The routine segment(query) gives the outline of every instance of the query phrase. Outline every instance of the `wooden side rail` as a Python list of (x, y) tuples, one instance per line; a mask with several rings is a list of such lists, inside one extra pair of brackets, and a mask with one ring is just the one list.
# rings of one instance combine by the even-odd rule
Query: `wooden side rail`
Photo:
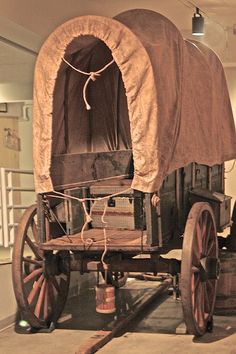
[(73, 154), (53, 155), (51, 169), (51, 176), (53, 183), (55, 189), (61, 189), (75, 186), (84, 183), (123, 175), (132, 178), (133, 168), (132, 150), (118, 150), (116, 151), (100, 152)]

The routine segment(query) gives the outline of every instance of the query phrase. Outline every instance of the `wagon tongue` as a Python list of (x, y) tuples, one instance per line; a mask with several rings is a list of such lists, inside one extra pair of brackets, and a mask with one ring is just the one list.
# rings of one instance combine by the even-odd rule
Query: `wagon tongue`
[(209, 279), (218, 279), (219, 277), (220, 267), (220, 263), (218, 259), (216, 258), (204, 256), (200, 261), (200, 266), (199, 271), (200, 269), (200, 275), (201, 281), (205, 281)]

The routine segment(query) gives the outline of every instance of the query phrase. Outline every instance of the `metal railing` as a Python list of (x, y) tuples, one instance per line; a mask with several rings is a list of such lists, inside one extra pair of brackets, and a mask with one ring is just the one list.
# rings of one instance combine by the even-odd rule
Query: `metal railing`
[(14, 241), (15, 233), (20, 217), (25, 209), (31, 204), (35, 201), (35, 194), (32, 177), (34, 173), (30, 170), (25, 170), (4, 168), (0, 168), (0, 246), (7, 248), (13, 245)]

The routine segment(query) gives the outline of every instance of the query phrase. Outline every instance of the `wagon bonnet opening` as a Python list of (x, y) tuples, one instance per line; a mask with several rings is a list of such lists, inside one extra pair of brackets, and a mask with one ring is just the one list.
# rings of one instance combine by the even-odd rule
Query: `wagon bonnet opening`
[[(119, 165), (120, 161), (130, 164), (130, 152), (109, 155), (109, 152), (122, 151), (131, 149), (134, 163), (134, 173), (132, 187), (143, 192), (154, 192), (159, 188), (164, 178), (173, 171), (192, 162), (204, 164), (211, 166), (235, 158), (236, 147), (234, 122), (222, 65), (216, 55), (201, 43), (186, 41), (172, 23), (160, 14), (147, 10), (130, 10), (119, 15), (114, 19), (97, 16), (84, 16), (73, 19), (58, 27), (48, 38), (40, 51), (35, 68), (34, 95), (34, 163), (36, 192), (48, 192), (66, 185), (73, 185), (87, 179), (110, 177), (109, 174), (125, 174), (124, 166), (119, 170), (104, 171), (104, 165), (99, 169), (96, 165), (91, 177), (82, 172), (90, 168), (87, 153), (107, 152), (107, 156)], [(71, 167), (66, 165), (71, 158), (77, 166), (71, 171)], [(87, 110), (85, 105), (90, 105), (91, 109)], [(78, 153), (80, 158), (76, 160)]]

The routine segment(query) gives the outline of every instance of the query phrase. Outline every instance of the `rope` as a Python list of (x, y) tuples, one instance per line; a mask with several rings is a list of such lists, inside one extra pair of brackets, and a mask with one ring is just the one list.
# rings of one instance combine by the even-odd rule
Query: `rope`
[(104, 225), (103, 229), (104, 237), (104, 249), (103, 253), (101, 257), (101, 262), (105, 271), (105, 280), (107, 283), (107, 274), (106, 274), (108, 269), (108, 265), (105, 263), (104, 259), (107, 252), (107, 239), (106, 228), (107, 223), (104, 219), (104, 218), (106, 214), (107, 206), (108, 206), (106, 202), (104, 202), (104, 209), (103, 214), (101, 220)]
[(154, 193), (151, 199), (151, 202), (154, 207), (158, 207), (156, 206), (158, 205), (160, 201), (160, 197), (155, 193)]
[(85, 222), (81, 230), (81, 239), (85, 246), (86, 245), (91, 246), (93, 242), (93, 239), (90, 238), (84, 239), (84, 231), (87, 226), (92, 220), (92, 212), (94, 207), (96, 203), (95, 201), (91, 208), (89, 214), (86, 208), (85, 201), (82, 201), (82, 205), (84, 210), (85, 216)]
[(71, 64), (63, 57), (62, 60), (69, 66), (76, 71), (84, 75), (85, 75), (89, 76), (84, 85), (83, 90), (83, 97), (85, 104), (87, 110), (91, 110), (91, 107), (88, 102), (86, 96), (86, 90), (88, 85), (91, 80), (94, 81), (99, 77), (101, 73), (107, 69), (110, 65), (114, 63), (114, 59), (112, 60), (102, 68), (99, 70), (95, 72), (91, 71), (92, 72), (86, 72), (79, 69), (75, 67)]
[[(63, 200), (73, 199), (78, 201), (82, 203), (82, 205), (85, 215), (85, 222), (81, 230), (81, 235), (80, 233), (81, 241), (82, 241), (84, 245), (91, 246), (94, 241), (90, 238), (84, 239), (84, 232), (87, 226), (92, 220), (92, 212), (94, 208), (97, 201), (106, 200), (121, 194), (124, 194), (131, 190), (131, 188), (129, 188), (122, 191), (109, 195), (103, 197), (93, 198), (80, 198), (68, 195), (61, 192), (56, 191), (52, 191), (58, 196), (48, 194), (48, 197), (64, 199)], [(107, 236), (105, 227), (107, 223), (104, 219), (106, 213), (107, 207), (107, 203), (104, 203), (105, 206), (101, 220), (104, 225), (103, 231), (104, 235), (104, 251), (102, 255), (101, 261), (103, 265), (104, 269), (108, 269), (108, 265), (104, 262), (104, 258), (107, 252)], [(93, 205), (91, 206), (90, 213), (87, 211), (85, 203), (87, 201), (94, 201)]]

